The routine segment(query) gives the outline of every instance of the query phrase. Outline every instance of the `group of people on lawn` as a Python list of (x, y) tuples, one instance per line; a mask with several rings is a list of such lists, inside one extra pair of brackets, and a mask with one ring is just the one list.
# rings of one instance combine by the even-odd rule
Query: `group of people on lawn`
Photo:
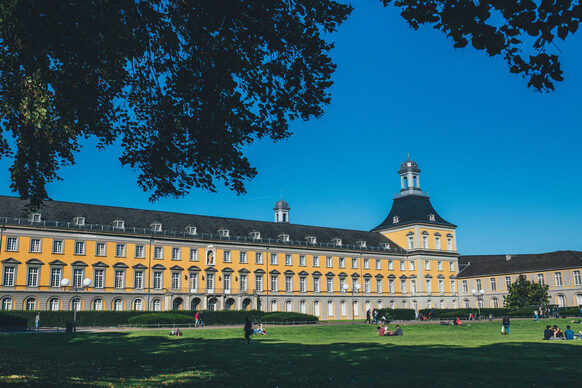
[(383, 324), (387, 321), (385, 316), (383, 315), (380, 316), (378, 310), (374, 309), (372, 310), (368, 309), (366, 313), (366, 318), (365, 323), (372, 324), (378, 324), (379, 321), (382, 325)]
[(377, 331), (379, 336), (403, 336), (403, 332), (399, 325), (396, 325), (395, 330), (393, 331), (389, 330), (387, 325), (384, 324), (384, 325), (377, 327)]
[(551, 326), (552, 325), (547, 325), (544, 331), (544, 340), (572, 340), (576, 338), (581, 339), (582, 337), (582, 331), (580, 331), (580, 334), (574, 334), (574, 332), (569, 325), (566, 326), (566, 330), (562, 331), (557, 325)]

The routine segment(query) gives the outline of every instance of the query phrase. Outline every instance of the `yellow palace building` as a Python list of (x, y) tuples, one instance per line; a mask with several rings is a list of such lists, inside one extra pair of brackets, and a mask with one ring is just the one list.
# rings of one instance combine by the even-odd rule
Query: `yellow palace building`
[(258, 309), (270, 311), (291, 311), (312, 314), (324, 319), (342, 319), (365, 316), (366, 310), (374, 308), (456, 308), (459, 300), (456, 281), (458, 258), (454, 225), (441, 218), (432, 207), (428, 195), (420, 190), (420, 170), (414, 161), (406, 160), (399, 170), (401, 188), (386, 219), (371, 231), (353, 230), (292, 224), (289, 204), (281, 199), (274, 206), (274, 222), (269, 222), (53, 201), (47, 201), (41, 209), (31, 214), (26, 211), (26, 203), (15, 197), (0, 196), (1, 248), (0, 308), (4, 310), (135, 310)]

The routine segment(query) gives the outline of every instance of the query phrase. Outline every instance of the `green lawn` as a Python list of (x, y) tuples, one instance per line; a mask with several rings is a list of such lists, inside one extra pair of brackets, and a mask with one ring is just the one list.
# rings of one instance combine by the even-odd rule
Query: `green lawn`
[[(271, 327), (269, 336), (256, 337), (251, 345), (247, 345), (242, 336), (242, 329), (185, 330), (182, 338), (168, 337), (169, 330), (66, 334), (59, 333), (51, 334), (0, 334), (0, 385), (57, 386), (85, 384), (123, 386), (191, 385), (276, 387), (289, 386), (454, 386), (490, 386), (495, 383), (507, 387), (520, 385), (535, 386), (579, 386), (582, 379), (582, 341), (541, 341), (545, 321), (512, 321), (509, 337), (500, 334), (500, 322), (474, 323), (467, 327), (413, 324), (404, 325), (404, 337), (377, 337), (374, 325), (354, 325), (298, 327)], [(546, 321), (565, 328), (566, 320)], [(582, 324), (572, 324), (575, 331), (582, 330)]]

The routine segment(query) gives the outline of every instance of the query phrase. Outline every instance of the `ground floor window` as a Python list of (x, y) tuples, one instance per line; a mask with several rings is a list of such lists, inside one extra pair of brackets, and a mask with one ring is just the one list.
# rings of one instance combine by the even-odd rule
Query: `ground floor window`
[(123, 301), (120, 299), (115, 299), (113, 302), (113, 310), (116, 311), (123, 311)]
[(345, 301), (341, 301), (340, 306), (340, 312), (342, 316), (345, 316), (346, 314), (346, 303)]
[(271, 303), (271, 311), (274, 312), (278, 311), (278, 304), (276, 300), (272, 300)]
[(307, 312), (306, 303), (305, 301), (301, 301), (300, 304), (300, 312), (304, 314), (308, 313)]
[(59, 300), (56, 298), (51, 298), (49, 301), (49, 310), (52, 311), (58, 311), (59, 309)]
[(558, 295), (557, 296), (557, 303), (559, 307), (565, 307), (566, 305), (566, 299), (564, 295), (560, 294)]
[(133, 310), (136, 311), (142, 311), (143, 309), (143, 303), (142, 299), (135, 299), (133, 303)]
[(37, 309), (36, 305), (37, 305), (36, 299), (34, 298), (28, 298), (26, 301), (25, 305), (25, 309), (28, 310), (35, 310)]
[(319, 301), (315, 301), (314, 304), (314, 315), (316, 316), (320, 316), (320, 303)]
[(2, 299), (2, 304), (1, 306), (2, 310), (12, 310), (13, 308), (13, 300), (10, 298), (7, 297)]
[(155, 311), (161, 311), (161, 300), (157, 299), (156, 299), (152, 301), (152, 310)]
[(99, 298), (93, 301), (93, 310), (96, 311), (102, 311), (103, 309), (103, 300)]
[(328, 314), (327, 312), (328, 317), (333, 317), (334, 315), (334, 306), (332, 301), (328, 301)]
[(353, 304), (353, 314), (354, 318), (355, 316), (359, 316), (359, 306), (358, 301), (354, 301)]
[(286, 312), (292, 312), (293, 310), (292, 302), (289, 300), (287, 301), (286, 302)]

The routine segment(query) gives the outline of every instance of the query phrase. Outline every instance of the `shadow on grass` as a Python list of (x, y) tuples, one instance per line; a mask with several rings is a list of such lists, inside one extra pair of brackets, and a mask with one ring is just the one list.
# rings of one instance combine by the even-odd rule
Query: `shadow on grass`
[(93, 333), (75, 336), (55, 335), (38, 335), (0, 336), (0, 385), (63, 386), (90, 384), (145, 386), (211, 385), (216, 386), (376, 386), (421, 384), (425, 386), (466, 384), (484, 386), (495, 384), (515, 385), (577, 386), (581, 377), (579, 370), (580, 347), (567, 344), (530, 342), (508, 342), (470, 348), (450, 345), (408, 345), (405, 337), (387, 338), (385, 343), (371, 342), (367, 343), (339, 342), (324, 344), (304, 344), (288, 342), (276, 337), (261, 337), (248, 346), (242, 338), (220, 339), (196, 338), (195, 332), (178, 339), (161, 335), (132, 335), (128, 333)]

